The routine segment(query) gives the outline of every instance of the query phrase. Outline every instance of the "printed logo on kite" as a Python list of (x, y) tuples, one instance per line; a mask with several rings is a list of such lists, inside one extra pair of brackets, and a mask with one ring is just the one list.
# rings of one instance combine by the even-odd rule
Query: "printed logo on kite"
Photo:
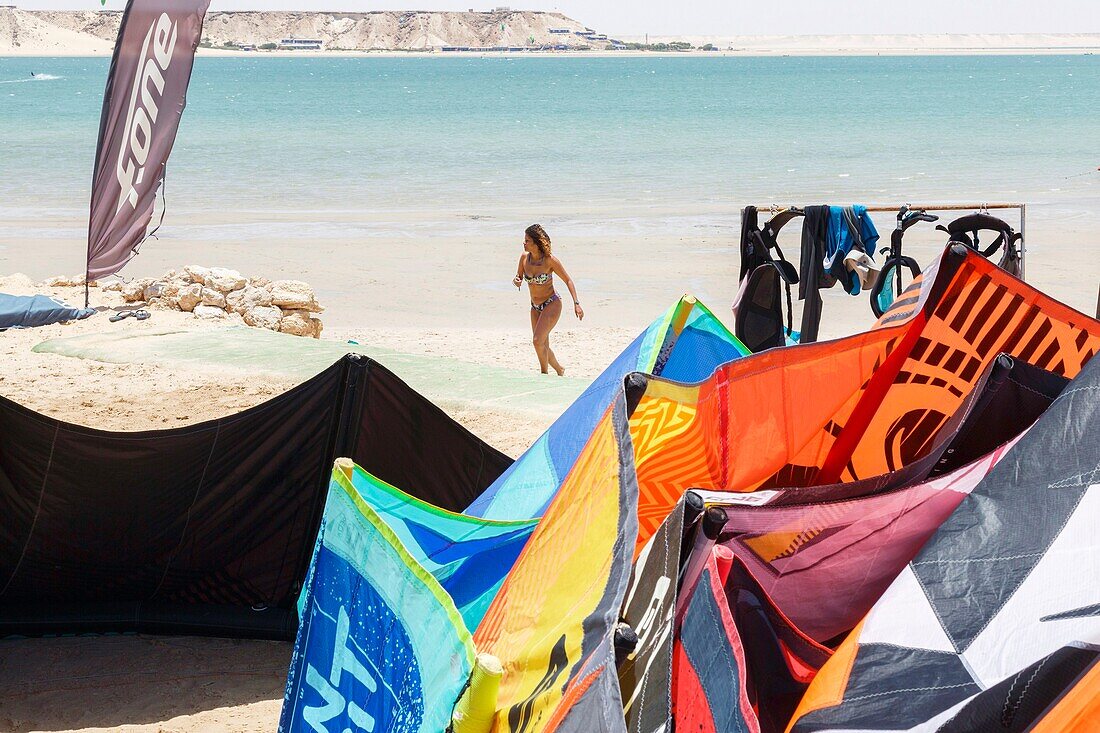
[(375, 719), (353, 701), (349, 703), (340, 692), (345, 672), (369, 694), (378, 692), (378, 681), (358, 658), (349, 644), (349, 616), (341, 604), (336, 621), (336, 635), (330, 669), (327, 675), (322, 675), (313, 664), (307, 664), (305, 681), (307, 685), (319, 694), (323, 701), (322, 705), (303, 707), (302, 717), (316, 732), (328, 733), (324, 724), (345, 714), (350, 721), (367, 733), (375, 731)]
[(121, 189), (116, 208), (116, 214), (127, 203), (136, 210), (139, 196), (137, 188), (145, 181), (145, 164), (149, 154), (153, 135), (159, 112), (159, 103), (164, 92), (165, 82), (164, 72), (170, 67), (177, 37), (177, 26), (166, 13), (162, 13), (156, 21), (151, 24), (142, 45), (140, 70), (135, 78), (130, 97), (122, 144), (116, 164), (116, 176)]
[(513, 706), (509, 709), (508, 718), (509, 730), (513, 733), (525, 733), (539, 718), (535, 717), (534, 711), (535, 703), (539, 697), (553, 688), (557, 681), (566, 670), (568, 665), (568, 655), (566, 649), (566, 635), (563, 634), (553, 648), (550, 654), (546, 673), (527, 698)]
[(337, 554), (322, 545), (317, 555), (313, 602), (305, 624), (306, 638), (302, 640), (302, 681), (294, 694), (292, 714), (285, 718), (287, 733), (413, 733), (420, 730), (424, 715), (423, 691), (420, 668), (407, 633), (393, 611), (370, 585), (362, 581), (356, 570)]

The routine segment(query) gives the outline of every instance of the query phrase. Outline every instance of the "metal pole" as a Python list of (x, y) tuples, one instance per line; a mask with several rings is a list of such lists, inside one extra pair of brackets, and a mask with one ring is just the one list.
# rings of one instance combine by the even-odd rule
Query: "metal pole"
[[(950, 204), (936, 205), (910, 204), (910, 209), (919, 209), (935, 211), (956, 211), (1002, 209), (1022, 209), (1025, 205), (1021, 203), (975, 203), (971, 204)], [(876, 204), (864, 206), (868, 212), (896, 212), (901, 205), (889, 205)], [(778, 209), (790, 208), (786, 205), (780, 206), (773, 204), (755, 205), (759, 211), (764, 212), (770, 211), (774, 206)]]
[[(911, 209), (931, 211), (962, 211), (973, 210), (980, 211), (1014, 209), (1018, 209), (1020, 213), (1020, 227), (1019, 232), (1021, 236), (1020, 263), (1020, 280), (1026, 279), (1026, 256), (1027, 242), (1025, 229), (1026, 225), (1026, 203), (1000, 203), (946, 204), (938, 205), (909, 205)], [(879, 204), (865, 205), (867, 212), (894, 212), (901, 207)], [(781, 210), (790, 206), (778, 206), (774, 204), (767, 204), (754, 206), (761, 212)]]
[(1020, 280), (1026, 280), (1026, 261), (1027, 239), (1025, 233), (1026, 211), (1026, 204), (1020, 204), (1020, 233), (1021, 237), (1020, 244), (1021, 248), (1020, 255)]

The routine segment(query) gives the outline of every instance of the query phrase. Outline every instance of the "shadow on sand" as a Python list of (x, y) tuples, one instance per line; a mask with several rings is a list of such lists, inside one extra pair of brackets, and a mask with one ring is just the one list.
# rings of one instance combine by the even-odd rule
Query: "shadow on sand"
[(150, 731), (205, 730), (234, 731), (275, 730), (293, 644), (287, 642), (183, 637), (125, 635), (9, 640), (0, 640), (0, 731), (57, 731), (73, 729), (148, 726)]

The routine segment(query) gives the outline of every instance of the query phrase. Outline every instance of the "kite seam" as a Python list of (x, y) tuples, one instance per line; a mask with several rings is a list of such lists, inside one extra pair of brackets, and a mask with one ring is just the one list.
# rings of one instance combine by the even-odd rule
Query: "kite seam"
[(1015, 676), (1006, 696), (1002, 712), (1002, 717), (1001, 722), (1006, 728), (1010, 725), (1016, 713), (1021, 706), (1030, 686), (1050, 657), (1045, 657), (1032, 672), (1017, 699), (1015, 705), (1011, 705), (1013, 690), (1023, 672), (1023, 670)]
[[(860, 646), (880, 646), (908, 652), (914, 648), (912, 647), (896, 643), (881, 641), (871, 641)], [(957, 652), (951, 652), (935, 649), (924, 649), (923, 651), (955, 657), (958, 656)]]
[(929, 560), (913, 562), (913, 566), (920, 565), (965, 564), (979, 562), (997, 562), (1007, 560), (1021, 559), (1033, 557), (1040, 557), (1046, 553), (1043, 552), (1036, 552), (1017, 555), (999, 557), (979, 558), (962, 559), (954, 560)]
[(924, 596), (925, 601), (931, 609), (945, 636), (950, 643), (955, 654), (961, 654), (961, 650), (955, 638), (950, 631), (941, 614), (939, 609), (933, 601), (933, 596), (920, 574), (915, 571), (915, 561), (910, 563), (909, 570), (919, 586)]
[(1019, 380), (1009, 375), (1008, 380), (1019, 388), (1041, 397), (1048, 399), (1050, 399), (1050, 396), (1025, 384)]
[(186, 539), (192, 512), (203, 488), (208, 470), (212, 461), (223, 423), (219, 420), (216, 425), (209, 452), (190, 504), (187, 511), (184, 523), (177, 545), (166, 562), (161, 578), (153, 592), (147, 597), (151, 602), (158, 594), (169, 573), (170, 569)]
[[(711, 622), (717, 626), (724, 629), (725, 625), (720, 608), (716, 605), (703, 604), (702, 607)], [(741, 676), (738, 669), (733, 662), (734, 654), (722, 654), (720, 649), (715, 646), (713, 651), (718, 651), (728, 670), (732, 679), (740, 680)], [(747, 733), (740, 715), (732, 720), (737, 726), (737, 733)], [(695, 666), (695, 661), (690, 661), (693, 655), (685, 648), (683, 649), (690, 662)], [(734, 706), (730, 712), (737, 712), (738, 708)], [(704, 592), (711, 592), (711, 588), (705, 588)]]
[(1100, 386), (1090, 385), (1076, 387), (1063, 391), (1061, 395), (1055, 401), (1067, 399), (1072, 395), (1080, 392), (1093, 391), (1100, 391)]
[[(1004, 596), (990, 614), (986, 620), (971, 639), (971, 643), (984, 632), (1035, 571), (1041, 563), (1042, 557), (1046, 555), (1065, 529), (1079, 506), (1084, 496), (1083, 492), (1069, 509), (1057, 530), (1052, 534), (1041, 551), (1031, 556), (1037, 555), (1041, 558), (1021, 577), (1015, 588)], [(1025, 554), (1017, 557), (1026, 557)], [(1014, 559), (1010, 557), (1005, 559)]]
[[(650, 680), (649, 666), (643, 672), (641, 688), (639, 694), (637, 710), (641, 711), (645, 710), (648, 697), (648, 684)], [(669, 532), (662, 532), (663, 538), (664, 556), (667, 562), (671, 555), (670, 548), (671, 541)], [(636, 733), (641, 733), (641, 713), (639, 713), (635, 721), (636, 725), (634, 726)], [(671, 665), (669, 669), (667, 682), (670, 696), (669, 704), (671, 704)], [(655, 623), (655, 628), (658, 629), (663, 625), (662, 619), (658, 619)], [(669, 637), (669, 644), (672, 645), (672, 633), (670, 628)], [(675, 606), (675, 602), (673, 602), (671, 611)], [(672, 596), (675, 598), (675, 589)], [(671, 658), (671, 648), (670, 650), (670, 660)]]
[(1012, 697), (1015, 687), (1023, 673), (1023, 669), (1014, 675), (1010, 686), (1005, 697), (1001, 713), (1001, 725), (1008, 728), (1011, 715), (1009, 710)]
[(1089, 484), (1094, 483), (1100, 475), (1100, 465), (1090, 471), (1081, 473), (1064, 478), (1048, 485), (1047, 489), (1076, 488)]
[(974, 682), (968, 682), (950, 685), (913, 688), (906, 688), (875, 693), (871, 693), (864, 695), (850, 698), (846, 698), (844, 702), (853, 702), (878, 697), (902, 693), (932, 691), (960, 688), (972, 686)]
[(60, 426), (56, 426), (45, 469), (33, 520), (22, 550), (14, 569), (4, 587), (0, 591), (0, 597), (7, 591), (19, 571), (34, 533), (41, 510), (42, 503), (52, 465), (53, 458)]

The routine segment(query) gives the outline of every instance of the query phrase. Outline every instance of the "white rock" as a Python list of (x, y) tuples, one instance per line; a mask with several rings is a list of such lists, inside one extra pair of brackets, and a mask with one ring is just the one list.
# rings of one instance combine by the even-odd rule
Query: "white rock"
[(243, 288), (232, 292), (226, 295), (227, 311), (243, 313), (260, 306), (272, 306), (271, 292), (249, 284)]
[(279, 332), (295, 335), (319, 338), (323, 327), (320, 319), (312, 318), (309, 311), (298, 309), (300, 310), (284, 310), (282, 319), (279, 325)]
[(183, 281), (178, 279), (173, 279), (165, 282), (163, 291), (161, 297), (172, 309), (179, 309), (179, 296), (182, 289), (190, 286)]
[(253, 277), (249, 279), (249, 284), (255, 287), (270, 290), (272, 282), (268, 279), (263, 277)]
[(142, 279), (136, 279), (124, 285), (121, 291), (121, 293), (125, 302), (137, 302), (143, 300), (146, 287), (154, 281), (150, 278), (144, 278)]
[(218, 291), (209, 287), (203, 287), (201, 291), (201, 305), (216, 307), (223, 310), (226, 306), (226, 300), (224, 295)]
[(272, 283), (271, 291), (273, 304), (278, 306), (285, 310), (302, 310), (319, 313), (323, 311), (316, 301), (315, 294), (313, 288), (305, 282), (292, 280), (280, 280)]
[(277, 331), (280, 330), (280, 323), (282, 319), (282, 311), (277, 307), (269, 306), (257, 306), (248, 310), (243, 313), (243, 319), (246, 325)]
[(121, 281), (116, 280), (108, 283), (101, 288), (105, 291), (120, 291), (123, 289), (124, 283)]
[(196, 317), (207, 319), (224, 319), (227, 315), (223, 309), (213, 306), (200, 304), (195, 307), (193, 312)]
[(211, 268), (204, 281), (205, 285), (221, 293), (226, 294), (245, 287), (248, 281), (239, 272), (223, 268), (216, 267)]
[(193, 311), (202, 301), (202, 296), (203, 286), (200, 284), (191, 284), (180, 289), (178, 296), (178, 306), (181, 310), (189, 312)]
[(210, 273), (209, 267), (207, 268), (195, 265), (192, 265), (184, 267), (183, 272), (188, 279), (192, 283), (204, 284), (207, 277)]
[(167, 283), (157, 280), (150, 283), (144, 288), (143, 295), (144, 300), (149, 301), (153, 299), (162, 297), (165, 293)]
[[(83, 287), (85, 283), (85, 274), (78, 274), (71, 276), (56, 276), (47, 279), (44, 284), (50, 287)], [(91, 281), (88, 287), (97, 287), (97, 282)]]

